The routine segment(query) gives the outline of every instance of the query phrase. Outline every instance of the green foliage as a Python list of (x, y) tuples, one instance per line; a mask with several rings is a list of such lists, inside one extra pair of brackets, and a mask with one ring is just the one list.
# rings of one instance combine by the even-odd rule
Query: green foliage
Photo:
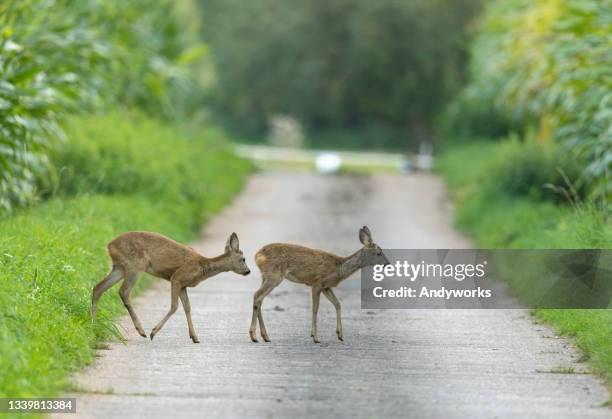
[(205, 19), (204, 32), (212, 47), (212, 54), (217, 70), (217, 84), (213, 97), (218, 114), (260, 132), (266, 128), (267, 118), (278, 113), (291, 115), (302, 121), (315, 137), (318, 130), (358, 130), (381, 126), (409, 132), (393, 140), (394, 147), (405, 145), (407, 135), (414, 142), (429, 138), (433, 119), (443, 104), (462, 82), (465, 59), (466, 27), (479, 8), (480, 0), (431, 1), (427, 0), (398, 2), (394, 0), (365, 1), (351, 0), (329, 1), (325, 0), (299, 1), (264, 0), (255, 2), (240, 0), (200, 0)]
[(58, 124), (61, 114), (75, 107), (77, 103), (84, 106), (95, 101), (103, 80), (103, 73), (110, 58), (106, 46), (80, 23), (78, 13), (61, 14), (65, 2), (8, 1), (0, 5), (0, 210), (9, 211), (13, 203), (24, 205), (33, 198), (32, 182), (35, 172), (43, 170), (46, 166), (45, 149), (61, 132)]
[(483, 176), (478, 182), (465, 182), (461, 176), (458, 181), (476, 186), (485, 194), (500, 191), (509, 198), (527, 198), (535, 200), (545, 200), (560, 204), (574, 204), (585, 199), (585, 191), (578, 181), (581, 172), (575, 162), (569, 159), (563, 149), (553, 143), (539, 143), (533, 140), (520, 141), (515, 137), (511, 137), (495, 144), (489, 144), (485, 141), (468, 143), (462, 147), (450, 148), (449, 153), (453, 155), (461, 154), (466, 161), (442, 159), (442, 168), (456, 164), (465, 167), (451, 167), (450, 170), (458, 172), (462, 170), (462, 176), (469, 176), (472, 172), (475, 176)]
[(541, 143), (531, 140), (520, 142), (515, 138), (511, 138), (502, 142), (490, 158), (494, 160), (487, 181), (490, 185), (503, 191), (510, 196), (524, 196), (534, 199), (546, 199), (568, 204), (584, 199), (584, 192), (578, 181), (580, 175), (579, 170), (575, 163), (567, 158), (566, 153), (553, 143)]
[(439, 136), (447, 140), (452, 139), (453, 144), (472, 141), (474, 138), (494, 140), (512, 133), (522, 133), (524, 129), (519, 121), (515, 121), (491, 104), (495, 101), (496, 86), (493, 82), (485, 85), (469, 84), (461, 90), (453, 100), (449, 102), (442, 112), (438, 115), (436, 131)]
[[(235, 182), (239, 183), (244, 171), (244, 164), (232, 157), (232, 151), (227, 148), (226, 139), (221, 133), (211, 128), (198, 132), (197, 136), (183, 141), (168, 142), (168, 138), (182, 138), (181, 131), (171, 126), (162, 125), (138, 114), (128, 114), (129, 118), (115, 113), (104, 116), (87, 116), (69, 119), (66, 130), (71, 142), (56, 145), (50, 154), (54, 168), (53, 176), (41, 178), (38, 183), (47, 196), (54, 193), (66, 196), (96, 193), (141, 195), (152, 200), (161, 199), (171, 201), (188, 209), (195, 226), (200, 225), (203, 206), (209, 209), (220, 209), (220, 202), (225, 202), (234, 189), (217, 182), (215, 174), (223, 171), (228, 178), (235, 174)], [(215, 201), (211, 197), (219, 197), (219, 202)]]
[[(580, 204), (573, 207), (556, 205), (550, 202), (532, 199), (528, 196), (518, 197), (508, 193), (502, 188), (494, 188), (486, 185), (486, 180), (499, 162), (491, 158), (506, 146), (488, 142), (465, 145), (446, 151), (439, 161), (438, 168), (448, 184), (456, 209), (456, 223), (462, 229), (470, 233), (481, 248), (553, 249), (612, 248), (612, 213), (609, 208), (588, 204)], [(559, 328), (561, 333), (575, 336), (577, 345), (585, 352), (594, 368), (612, 384), (612, 310), (541, 310), (536, 310), (536, 315)], [(525, 277), (517, 275), (510, 284), (516, 292), (528, 289), (534, 284), (521, 282)]]
[(535, 199), (529, 194), (518, 194), (498, 185), (494, 178), (504, 160), (508, 149), (514, 149), (515, 145), (478, 142), (447, 150), (441, 157), (437, 167), (447, 182), (451, 195), (457, 206), (456, 219), (458, 226), (471, 232), (479, 245), (486, 248), (612, 248), (612, 213), (609, 208), (590, 204), (577, 203), (573, 206), (562, 206), (548, 200)]
[(418, 144), (412, 144), (410, 136), (406, 130), (390, 127), (386, 125), (373, 123), (359, 129), (337, 128), (333, 128), (312, 130), (312, 134), (306, 136), (305, 141), (305, 145), (310, 148), (319, 149), (342, 149), (349, 150), (353, 149), (378, 150), (396, 150), (402, 152), (407, 152), (407, 144), (411, 144), (412, 150), (416, 150)]
[(143, 110), (149, 114), (168, 119), (175, 119), (193, 115), (201, 104), (203, 94), (202, 89), (196, 81), (196, 73), (200, 60), (206, 51), (206, 47), (199, 41), (198, 16), (197, 10), (181, 13), (176, 4), (169, 0), (113, 0), (101, 2), (88, 0), (84, 3), (90, 7), (90, 25), (99, 31), (99, 35), (111, 45), (115, 60), (111, 82), (106, 88), (119, 103)]
[[(53, 157), (55, 165), (79, 179), (70, 181), (60, 174), (58, 194), (80, 193), (77, 197), (61, 196), (0, 221), (0, 368), (0, 396), (52, 396), (66, 384), (66, 374), (93, 360), (97, 339), (118, 335), (112, 320), (125, 311), (118, 298), (112, 298), (112, 292), (101, 300), (97, 323), (92, 324), (89, 313), (92, 287), (109, 271), (105, 246), (116, 234), (129, 230), (154, 230), (182, 241), (187, 241), (204, 217), (216, 211), (240, 189), (249, 166), (229, 153), (216, 132), (205, 131), (199, 139), (186, 139), (170, 128), (140, 117), (132, 120), (117, 115), (77, 118), (70, 121), (69, 140)], [(195, 179), (205, 185), (202, 189), (188, 182)], [(130, 171), (113, 174), (111, 168), (120, 170), (122, 166)], [(135, 177), (135, 183), (129, 182), (128, 177)]]
[[(503, 0), (489, 3), (472, 47), (471, 81), (444, 118), (446, 134), (452, 136), (454, 131), (464, 135), (475, 127), (471, 134), (476, 136), (505, 132), (508, 120), (523, 127), (533, 126), (538, 129), (541, 142), (553, 138), (561, 142), (569, 154), (581, 163), (583, 181), (589, 185), (592, 197), (604, 200), (611, 195), (610, 170), (612, 166), (612, 31), (612, 9), (606, 0), (546, 0), (535, 2), (524, 0)], [(490, 127), (483, 132), (478, 129), (476, 122), (482, 117)], [(468, 106), (461, 112), (462, 104), (477, 104), (476, 108)]]
[(9, 212), (14, 205), (25, 205), (35, 198), (33, 183), (35, 176), (47, 169), (46, 150), (63, 135), (61, 124), (67, 114), (91, 110), (104, 106), (124, 105), (141, 108), (150, 114), (174, 119), (195, 113), (199, 106), (201, 91), (196, 84), (193, 72), (195, 63), (205, 50), (197, 41), (197, 26), (187, 24), (169, 0), (141, 0), (126, 2), (122, 0), (97, 1), (55, 0), (9, 0), (0, 4), (0, 212)]

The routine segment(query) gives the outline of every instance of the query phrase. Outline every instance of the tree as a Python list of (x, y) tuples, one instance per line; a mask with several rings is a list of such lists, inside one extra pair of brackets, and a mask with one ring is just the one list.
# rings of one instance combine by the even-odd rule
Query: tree
[(255, 131), (264, 130), (268, 117), (276, 113), (290, 114), (298, 118), (312, 131), (334, 128), (361, 130), (373, 125), (378, 125), (423, 139), (430, 139), (432, 124), (441, 107), (463, 82), (466, 59), (467, 25), (479, 9), (479, 0), (419, 0), (413, 1), (379, 0), (373, 3), (354, 0), (317, 0), (288, 2), (279, 0), (263, 0), (256, 2), (237, 0), (201, 0), (204, 15), (204, 32), (212, 47), (212, 54), (217, 70), (217, 86), (212, 96), (217, 113)]

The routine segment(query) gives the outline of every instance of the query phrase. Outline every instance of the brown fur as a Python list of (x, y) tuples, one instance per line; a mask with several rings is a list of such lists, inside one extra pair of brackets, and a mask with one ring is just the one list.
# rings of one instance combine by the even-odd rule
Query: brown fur
[(239, 247), (238, 237), (233, 232), (228, 240), (224, 253), (214, 258), (204, 257), (191, 248), (159, 234), (150, 232), (128, 232), (117, 237), (108, 244), (107, 248), (111, 263), (111, 272), (94, 287), (92, 295), (92, 319), (96, 318), (97, 303), (101, 295), (122, 279), (124, 279), (119, 294), (140, 336), (147, 337), (131, 304), (129, 295), (141, 272), (145, 272), (171, 282), (171, 309), (150, 333), (151, 340), (178, 307), (179, 298), (184, 308), (189, 328), (189, 335), (194, 343), (200, 342), (193, 327), (190, 313), (191, 309), (186, 288), (197, 286), (200, 282), (221, 272), (232, 271), (245, 275), (250, 273)]
[[(321, 292), (333, 304), (336, 310), (337, 319), (336, 332), (339, 340), (343, 340), (341, 317), (341, 306), (332, 290), (341, 282), (363, 266), (377, 264), (384, 264), (388, 262), (379, 246), (372, 241), (371, 234), (367, 227), (363, 227), (358, 234), (364, 247), (348, 257), (344, 257), (323, 251), (292, 244), (278, 243), (266, 245), (255, 254), (255, 261), (262, 274), (262, 286), (255, 292), (254, 299), (252, 320), (249, 333), (252, 341), (257, 343), (256, 332), (256, 325), (258, 319), (262, 337), (266, 343), (270, 341), (264, 324), (261, 307), (264, 298), (285, 279), (298, 283), (304, 284), (312, 288), (312, 323), (311, 336), (316, 344), (320, 341), (317, 335), (317, 316), (319, 301)], [(366, 256), (366, 250), (370, 251)]]

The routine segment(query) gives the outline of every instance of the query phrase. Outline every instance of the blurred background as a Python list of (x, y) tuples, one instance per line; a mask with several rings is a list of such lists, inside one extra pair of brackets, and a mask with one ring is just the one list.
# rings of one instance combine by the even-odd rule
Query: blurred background
[(75, 115), (87, 115), (111, 110), (132, 111), (182, 127), (220, 126), (239, 142), (297, 148), (371, 150), (428, 154), (450, 147), (480, 141), (487, 150), (473, 157), (490, 159), (498, 150), (487, 143), (504, 143), (500, 164), (508, 174), (505, 187), (542, 196), (544, 186), (565, 197), (604, 200), (610, 195), (609, 173), (612, 162), (611, 8), (604, 0), (495, 0), (377, 1), (337, 0), (331, 1), (231, 0), (129, 1), (9, 0), (0, 5), (0, 103), (1, 149), (0, 204), (5, 212), (59, 188), (45, 184), (49, 175), (48, 151), (66, 135), (65, 122)]

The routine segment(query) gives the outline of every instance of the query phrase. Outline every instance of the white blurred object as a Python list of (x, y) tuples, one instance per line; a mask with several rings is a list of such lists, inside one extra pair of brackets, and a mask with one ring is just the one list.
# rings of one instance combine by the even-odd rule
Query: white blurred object
[(426, 172), (432, 170), (434, 162), (432, 150), (433, 148), (431, 143), (421, 143), (419, 149), (419, 153), (416, 157), (416, 168), (420, 171), (424, 171)]
[(406, 158), (406, 159), (402, 161), (401, 166), (401, 171), (406, 174), (409, 174), (413, 172), (414, 170), (414, 165), (412, 161), (410, 159)]
[(433, 156), (431, 155), (419, 154), (416, 159), (416, 166), (418, 170), (426, 172), (426, 171), (430, 171), (433, 167)]
[(337, 153), (326, 152), (318, 154), (315, 160), (315, 167), (317, 172), (323, 174), (330, 174), (338, 172), (342, 164), (342, 160)]

